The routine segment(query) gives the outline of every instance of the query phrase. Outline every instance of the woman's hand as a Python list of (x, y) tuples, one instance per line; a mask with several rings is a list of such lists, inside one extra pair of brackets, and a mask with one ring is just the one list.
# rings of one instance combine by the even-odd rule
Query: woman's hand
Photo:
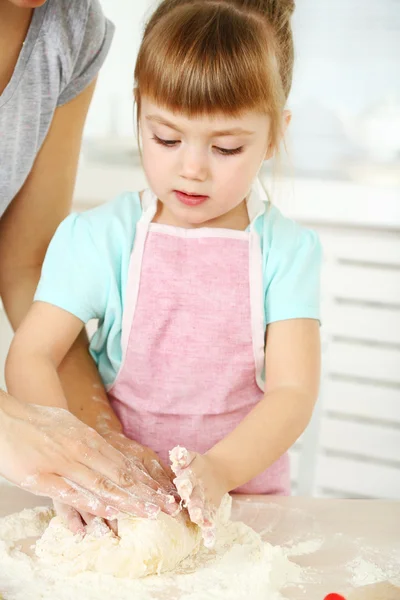
[(105, 440), (97, 432), (85, 425), (65, 409), (31, 405), (20, 402), (0, 392), (0, 474), (17, 485), (35, 494), (50, 497), (77, 510), (112, 520), (121, 512), (146, 517), (158, 514), (161, 506), (172, 512), (176, 510), (169, 498), (142, 482), (142, 469)]
[[(165, 495), (173, 496), (175, 500), (180, 501), (180, 499), (173, 481), (174, 473), (168, 466), (164, 465), (156, 453), (152, 450), (127, 437), (121, 431), (111, 431), (103, 434), (106, 441), (119, 451), (137, 467), (138, 479), (142, 482), (158, 492), (161, 498)], [(159, 505), (163, 510), (163, 504)]]
[(216, 520), (217, 512), (224, 494), (231, 490), (227, 479), (214, 460), (206, 454), (202, 455), (178, 446), (170, 452), (172, 469), (176, 475), (174, 482), (192, 521), (201, 528), (205, 546), (211, 548), (215, 544), (216, 530)]
[[(105, 440), (126, 458), (134, 469), (134, 474), (138, 487), (138, 494), (143, 493), (146, 498), (150, 488), (153, 503), (157, 508), (156, 512), (152, 511), (144, 515), (140, 514), (136, 516), (154, 517), (161, 511), (174, 516), (180, 511), (179, 504), (180, 500), (176, 488), (172, 482), (173, 474), (171, 470), (164, 466), (155, 452), (128, 438), (119, 431), (109, 431), (101, 433)], [(91, 525), (95, 515), (86, 511), (79, 511), (57, 502), (54, 506), (56, 511), (66, 522), (71, 531), (75, 533), (84, 533), (86, 527)], [(106, 520), (106, 524), (114, 533), (118, 534), (118, 526), (116, 521)]]

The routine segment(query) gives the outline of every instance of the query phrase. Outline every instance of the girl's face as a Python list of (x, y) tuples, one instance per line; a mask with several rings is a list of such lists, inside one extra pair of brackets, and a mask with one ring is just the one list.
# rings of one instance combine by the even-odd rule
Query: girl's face
[(173, 225), (190, 228), (208, 225), (223, 227), (233, 223), (231, 218), (241, 213), (241, 206), (248, 195), (263, 161), (271, 156), (272, 152), (269, 146), (270, 121), (267, 115), (251, 111), (235, 118), (228, 118), (224, 116), (202, 116), (198, 118), (190, 118), (169, 111), (151, 102), (146, 98), (142, 98), (140, 124), (143, 152), (143, 165), (150, 186), (161, 202), (162, 221)]

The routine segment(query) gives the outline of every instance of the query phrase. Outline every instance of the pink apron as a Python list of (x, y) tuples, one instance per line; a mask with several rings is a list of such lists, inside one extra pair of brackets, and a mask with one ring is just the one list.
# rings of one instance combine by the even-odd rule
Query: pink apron
[[(143, 214), (137, 225), (135, 241), (130, 262), (122, 329), (122, 361), (120, 370), (108, 393), (113, 407), (120, 420), (127, 436), (151, 448), (168, 464), (170, 450), (177, 444), (203, 454), (233, 430), (263, 397), (264, 329), (262, 263), (260, 242), (256, 231), (242, 231), (209, 228), (187, 229), (152, 223), (157, 207), (157, 199), (149, 189), (143, 195)], [(259, 494), (290, 494), (289, 460), (286, 453), (266, 471), (235, 491), (242, 493)], [(253, 191), (248, 202), (249, 219), (253, 222), (263, 207)]]

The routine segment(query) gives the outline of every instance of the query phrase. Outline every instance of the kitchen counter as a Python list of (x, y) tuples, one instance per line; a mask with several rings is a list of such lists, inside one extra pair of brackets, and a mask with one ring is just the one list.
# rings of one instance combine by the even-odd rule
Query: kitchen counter
[[(302, 498), (297, 497), (285, 498), (255, 496), (251, 497), (234, 497), (233, 518), (242, 520), (259, 532), (265, 540), (274, 545), (280, 545), (290, 548), (291, 559), (306, 569), (306, 581), (300, 585), (284, 591), (285, 597), (292, 600), (323, 600), (328, 593), (339, 592), (351, 598), (351, 590), (360, 586), (385, 581), (400, 585), (400, 502), (387, 501)], [(50, 503), (45, 499), (36, 497), (15, 487), (0, 484), (0, 517), (28, 508)], [(400, 587), (393, 597), (379, 594), (364, 596), (370, 600), (382, 600), (386, 598), (400, 598)], [(357, 595), (357, 600), (365, 597)]]

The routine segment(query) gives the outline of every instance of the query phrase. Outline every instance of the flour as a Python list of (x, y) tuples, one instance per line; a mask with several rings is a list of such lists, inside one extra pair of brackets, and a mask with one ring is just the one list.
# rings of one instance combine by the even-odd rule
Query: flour
[(364, 585), (368, 585), (387, 580), (386, 573), (379, 567), (375, 564), (361, 558), (357, 558), (347, 565), (352, 576), (352, 583), (357, 587)]
[(388, 582), (398, 586), (400, 585), (400, 554), (397, 554), (397, 556), (385, 557), (385, 564), (381, 567), (374, 561), (362, 557), (358, 557), (349, 563), (348, 562), (347, 568), (351, 575), (351, 582), (355, 588), (356, 587), (374, 584), (382, 582)]
[(242, 600), (246, 598), (253, 600), (280, 600), (282, 587), (300, 581), (301, 568), (290, 561), (283, 548), (264, 543), (259, 535), (243, 523), (228, 521), (218, 523), (216, 546), (211, 550), (201, 546), (199, 551), (183, 560), (175, 571), (139, 579), (119, 578), (99, 572), (86, 571), (71, 575), (57, 565), (36, 556), (26, 554), (18, 541), (25, 538), (42, 535), (53, 516), (51, 509), (32, 509), (0, 520), (0, 590), (6, 600), (43, 600), (73, 600), (80, 598), (87, 600), (97, 600), (105, 598), (152, 600), (202, 600), (206, 599)]

